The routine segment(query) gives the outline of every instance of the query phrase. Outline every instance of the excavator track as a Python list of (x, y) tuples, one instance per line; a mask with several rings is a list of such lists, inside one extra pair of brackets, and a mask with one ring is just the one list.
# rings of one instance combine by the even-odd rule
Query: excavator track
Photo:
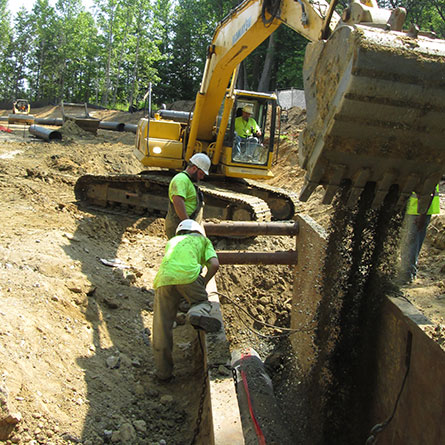
[(227, 178), (223, 181), (217, 181), (216, 184), (220, 187), (227, 190), (231, 190), (235, 192), (254, 196), (263, 200), (266, 202), (271, 212), (272, 220), (279, 221), (289, 220), (293, 219), (297, 211), (300, 202), (296, 193), (277, 187), (272, 186), (265, 183), (249, 179), (231, 178)]
[(246, 179), (245, 182), (255, 191), (255, 195), (265, 200), (268, 204), (271, 211), (273, 220), (281, 221), (293, 219), (300, 205), (300, 201), (298, 195), (291, 191), (278, 187), (273, 186), (254, 180)]
[[(79, 178), (74, 189), (77, 200), (90, 207), (98, 207), (110, 210), (118, 210), (142, 215), (147, 214), (165, 216), (168, 208), (168, 187), (172, 176), (169, 172), (155, 171), (148, 171), (137, 175), (127, 175), (105, 176), (86, 175)], [(205, 206), (204, 217), (225, 220), (252, 221), (264, 222), (272, 219), (271, 212), (266, 202), (260, 198), (208, 184), (201, 184), (200, 188), (204, 194)]]

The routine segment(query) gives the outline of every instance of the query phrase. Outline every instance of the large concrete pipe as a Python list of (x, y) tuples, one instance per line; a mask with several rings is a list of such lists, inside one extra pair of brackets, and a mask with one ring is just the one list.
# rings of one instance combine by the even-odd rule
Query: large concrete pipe
[(29, 128), (29, 132), (34, 135), (38, 137), (47, 141), (60, 140), (62, 139), (62, 134), (58, 131), (39, 126), (35, 125), (31, 125)]
[(232, 222), (210, 223), (203, 223), (207, 236), (246, 236), (269, 235), (283, 235), (294, 236), (298, 235), (299, 226), (297, 222), (284, 223), (282, 222), (244, 222), (230, 221)]
[(124, 131), (125, 125), (124, 123), (115, 122), (105, 121), (101, 121), (99, 124), (99, 128), (108, 130), (117, 131), (121, 132)]
[(295, 443), (283, 421), (283, 416), (275, 396), (271, 379), (267, 373), (263, 363), (256, 351), (251, 348), (247, 348), (244, 350), (234, 350), (232, 353), (232, 366), (235, 372), (235, 377), (239, 407), (240, 411), (244, 434), (247, 443), (252, 444), (260, 444), (264, 445), (269, 444), (292, 445)]

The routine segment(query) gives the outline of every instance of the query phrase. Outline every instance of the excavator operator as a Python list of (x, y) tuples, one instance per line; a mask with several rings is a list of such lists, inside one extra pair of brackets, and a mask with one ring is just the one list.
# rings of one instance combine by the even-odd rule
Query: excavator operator
[(233, 158), (235, 160), (247, 160), (252, 160), (254, 150), (259, 142), (259, 138), (261, 135), (261, 130), (254, 118), (250, 116), (253, 114), (253, 106), (250, 103), (242, 108), (242, 115), (235, 118), (235, 133), (236, 133), (234, 146), (235, 154)]
[(176, 228), (181, 221), (188, 219), (192, 219), (200, 223), (203, 215), (203, 199), (202, 194), (197, 185), (193, 184), (203, 179), (205, 175), (208, 175), (211, 164), (210, 158), (205, 153), (196, 153), (190, 159), (187, 168), (173, 177), (169, 185), (169, 205), (167, 214), (165, 220), (165, 229), (168, 239), (172, 238), (175, 234)]

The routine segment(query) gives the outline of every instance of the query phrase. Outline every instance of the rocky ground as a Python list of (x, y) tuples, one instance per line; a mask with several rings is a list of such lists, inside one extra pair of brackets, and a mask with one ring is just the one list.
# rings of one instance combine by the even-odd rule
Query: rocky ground
[[(61, 128), (63, 140), (48, 143), (30, 136), (23, 126), (13, 125), (10, 132), (0, 131), (0, 184), (2, 205), (0, 243), (0, 419), (0, 435), (12, 431), (5, 443), (58, 445), (71, 443), (94, 444), (188, 444), (192, 438), (199, 397), (196, 378), (189, 364), (195, 341), (193, 330), (178, 319), (175, 347), (176, 381), (169, 385), (158, 385), (154, 379), (150, 341), (153, 295), (151, 285), (163, 254), (165, 239), (162, 219), (118, 215), (84, 210), (76, 204), (73, 189), (77, 178), (84, 174), (106, 174), (137, 173), (142, 169), (133, 155), (134, 134), (99, 130), (96, 136), (66, 125)], [(230, 298), (223, 302), (225, 325), (231, 347), (252, 346), (265, 358), (274, 342), (267, 337), (278, 333), (272, 328), (262, 328), (260, 336), (252, 331), (252, 321), (243, 310), (261, 322), (284, 326), (288, 324), (292, 284), (291, 268), (283, 266), (222, 266), (217, 278), (218, 290)], [(400, 292), (433, 321), (427, 329), (432, 338), (443, 344), (445, 304), (445, 218), (438, 216), (433, 219), (420, 262), (419, 279)], [(295, 108), (290, 114), (274, 169), (276, 176), (270, 183), (299, 191), (305, 174), (297, 166), (297, 138), (304, 124), (304, 113)], [(259, 237), (254, 240), (215, 240), (216, 249), (286, 250), (293, 247), (293, 240), (285, 237)], [(332, 208), (320, 204), (321, 190), (307, 203), (301, 203), (301, 210), (326, 227), (329, 222)], [(137, 123), (142, 114), (95, 110), (95, 117), (117, 122)], [(61, 117), (57, 106), (33, 111), (37, 117)]]

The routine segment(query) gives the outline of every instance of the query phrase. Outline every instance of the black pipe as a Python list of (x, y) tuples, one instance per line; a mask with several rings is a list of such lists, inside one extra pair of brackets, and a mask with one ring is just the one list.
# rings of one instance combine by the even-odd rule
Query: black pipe
[(192, 116), (193, 116), (193, 112), (189, 112), (172, 110), (159, 110), (155, 112), (157, 113), (164, 119), (170, 119), (178, 122), (182, 122), (186, 123), (191, 120)]
[(34, 135), (38, 137), (47, 141), (60, 140), (62, 140), (62, 134), (58, 131), (39, 126), (35, 125), (31, 125), (29, 128), (29, 132)]
[(99, 128), (102, 129), (117, 131), (121, 132), (124, 131), (125, 127), (126, 124), (117, 122), (103, 121), (102, 120), (99, 124)]
[(249, 251), (218, 251), (217, 255), (220, 265), (235, 264), (246, 264), (279, 265), (292, 265), (298, 263), (298, 258), (297, 251), (292, 250), (288, 251), (265, 252)]
[(203, 224), (207, 236), (246, 236), (269, 235), (283, 235), (294, 236), (298, 235), (298, 231), (299, 227), (297, 222), (255, 222), (231, 221), (230, 222), (208, 223)]
[(245, 348), (233, 351), (231, 363), (234, 374), (237, 395), (242, 423), (247, 443), (255, 443), (288, 445), (296, 443), (287, 429), (282, 412), (274, 392), (272, 381), (266, 370), (265, 366), (258, 354), (253, 348), (245, 347)]
[(62, 126), (63, 124), (63, 119), (61, 118), (36, 118), (35, 121), (36, 124), (50, 125), (57, 126)]
[(137, 124), (129, 124), (125, 123), (124, 126), (124, 131), (136, 133), (137, 131)]

